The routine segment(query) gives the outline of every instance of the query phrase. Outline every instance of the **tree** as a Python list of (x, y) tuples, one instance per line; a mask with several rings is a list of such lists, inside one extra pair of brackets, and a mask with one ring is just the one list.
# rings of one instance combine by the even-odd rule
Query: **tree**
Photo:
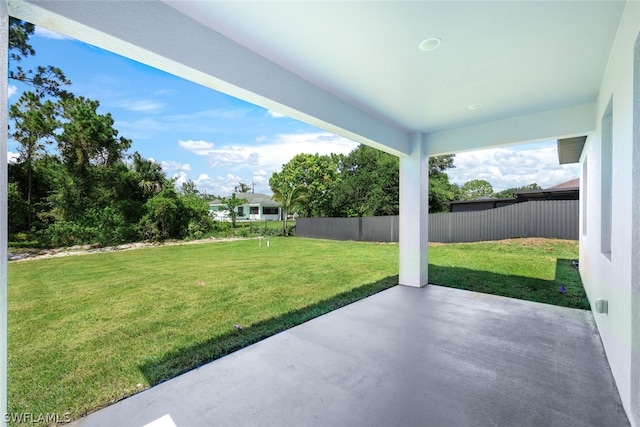
[(362, 216), (385, 215), (397, 215), (399, 211), (399, 159), (395, 156), (365, 145), (359, 145), (356, 149), (341, 159), (339, 166), (340, 177), (335, 187), (332, 200), (333, 216)]
[[(21, 66), (17, 66), (14, 70), (10, 69), (8, 75), (9, 79), (19, 81), (32, 87), (37, 95), (41, 97), (46, 95), (57, 97), (64, 97), (69, 94), (62, 87), (72, 84), (59, 68), (51, 66), (38, 66), (35, 71), (31, 70), (24, 70)], [(24, 58), (35, 55), (35, 51), (29, 42), (30, 36), (34, 33), (35, 29), (33, 24), (10, 17), (9, 24), (9, 41), (8, 46), (12, 63), (20, 63)]]
[(57, 145), (67, 176), (61, 177), (55, 200), (63, 203), (62, 209), (55, 209), (60, 213), (64, 213), (63, 220), (72, 221), (83, 218), (87, 208), (100, 209), (113, 204), (118, 195), (122, 195), (121, 187), (132, 179), (123, 179), (123, 174), (129, 175), (129, 169), (124, 162), (126, 151), (132, 144), (131, 140), (118, 136), (118, 132), (113, 126), (114, 122), (110, 114), (98, 114), (99, 102), (81, 97), (69, 96), (59, 101), (61, 122), (60, 130), (56, 134)]
[(143, 158), (137, 150), (132, 156), (133, 164), (134, 179), (137, 183), (137, 187), (142, 191), (142, 200), (145, 201), (150, 197), (160, 192), (167, 183), (167, 179), (165, 174), (162, 169), (161, 165), (155, 161)]
[(26, 202), (22, 197), (21, 193), (16, 183), (9, 182), (7, 187), (8, 205), (8, 233), (10, 237), (25, 229), (27, 221), (24, 214), (28, 210)]
[(114, 121), (110, 113), (102, 115), (98, 113), (99, 102), (82, 97), (69, 96), (61, 100), (62, 132), (57, 136), (59, 150), (65, 164), (75, 173), (80, 176), (84, 175), (90, 164), (108, 167), (123, 159), (124, 153), (131, 146), (132, 141), (122, 137), (118, 137), (118, 131), (113, 127)]
[(494, 194), (494, 197), (499, 198), (514, 198), (514, 193), (518, 191), (537, 190), (542, 189), (537, 183), (533, 183), (525, 186), (509, 188), (501, 191)]
[(288, 162), (282, 166), (282, 170), (279, 174), (278, 180), (281, 186), (285, 185), (291, 188), (299, 186), (305, 187), (305, 197), (300, 197), (296, 203), (289, 208), (307, 217), (314, 216), (327, 216), (331, 209), (331, 203), (332, 191), (338, 179), (338, 166), (339, 156), (331, 155), (308, 154), (304, 153), (295, 156)]
[(190, 195), (199, 196), (199, 191), (194, 181), (189, 179), (188, 179), (184, 182), (183, 182), (180, 188), (180, 193), (184, 195)]
[(449, 154), (449, 155), (433, 156), (429, 157), (429, 176), (433, 177), (440, 173), (444, 172), (448, 169), (455, 168), (454, 163), (455, 154)]
[(446, 212), (449, 210), (448, 203), (461, 198), (461, 190), (459, 186), (449, 182), (449, 178), (446, 170), (454, 167), (454, 155), (444, 155), (440, 156), (433, 156), (429, 158), (429, 213)]
[(251, 189), (248, 185), (242, 182), (239, 183), (239, 184), (234, 187), (234, 191), (237, 193), (248, 193)]
[(472, 200), (481, 198), (486, 197), (491, 197), (493, 194), (493, 188), (491, 184), (485, 180), (477, 179), (466, 182), (462, 187), (462, 200)]
[(145, 213), (140, 222), (142, 233), (145, 239), (157, 240), (161, 241), (172, 237), (181, 238), (180, 221), (180, 209), (179, 200), (174, 189), (170, 187), (165, 187), (162, 191), (149, 199), (144, 206)]
[(18, 150), (20, 154), (18, 161), (23, 164), (27, 174), (27, 185), (26, 208), (27, 229), (30, 229), (32, 217), (32, 194), (34, 161), (45, 152), (45, 145), (53, 141), (55, 131), (58, 125), (55, 115), (54, 104), (48, 100), (43, 102), (41, 97), (32, 92), (24, 92), (18, 101), (9, 108), (9, 117), (14, 120), (13, 129), (10, 135), (20, 146)]
[(449, 212), (449, 202), (461, 199), (461, 188), (456, 184), (450, 183), (447, 174), (443, 173), (430, 178), (429, 181), (429, 213)]
[(282, 173), (275, 172), (271, 177), (269, 181), (269, 184), (273, 193), (272, 199), (280, 203), (282, 209), (284, 218), (283, 223), (283, 235), (287, 236), (287, 228), (288, 216), (291, 212), (293, 206), (301, 201), (306, 195), (307, 188), (302, 185), (293, 183)]
[(182, 186), (179, 195), (182, 211), (181, 219), (186, 228), (186, 234), (195, 238), (201, 238), (213, 228), (213, 221), (209, 214), (209, 206), (208, 201), (203, 198), (195, 187), (195, 183), (188, 179)]
[(231, 219), (232, 227), (235, 228), (236, 226), (236, 221), (239, 214), (239, 207), (248, 202), (247, 199), (241, 198), (237, 198), (235, 192), (228, 198), (222, 198), (223, 206), (222, 204), (222, 209), (226, 211)]

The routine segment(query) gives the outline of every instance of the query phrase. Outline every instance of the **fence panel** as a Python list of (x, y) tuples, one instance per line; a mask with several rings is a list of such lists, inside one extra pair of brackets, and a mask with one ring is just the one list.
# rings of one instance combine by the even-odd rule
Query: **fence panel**
[[(555, 200), (551, 201), (531, 201), (483, 211), (429, 214), (429, 241), (442, 243), (482, 241), (521, 237), (547, 237), (577, 240), (579, 233), (579, 200)], [(296, 236), (344, 240), (380, 241), (384, 242), (399, 241), (399, 216), (390, 217), (340, 218), (298, 218), (296, 222)]]
[(436, 242), (444, 241), (449, 238), (450, 232), (450, 215), (447, 213), (438, 213), (434, 214), (429, 214), (429, 240)]
[(399, 216), (381, 216), (379, 217), (365, 217), (361, 218), (361, 234), (359, 240), (366, 241), (391, 242), (397, 242), (399, 238)]
[(340, 240), (360, 240), (359, 229), (359, 218), (296, 218), (296, 236)]

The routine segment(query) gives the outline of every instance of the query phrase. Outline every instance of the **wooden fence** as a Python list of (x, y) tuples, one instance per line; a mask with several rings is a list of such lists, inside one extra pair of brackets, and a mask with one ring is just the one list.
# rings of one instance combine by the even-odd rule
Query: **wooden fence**
[[(531, 201), (483, 211), (429, 214), (429, 241), (446, 243), (497, 240), (519, 237), (542, 237), (578, 240), (579, 226), (579, 200), (555, 200), (551, 201)], [(340, 240), (397, 242), (399, 234), (399, 217), (395, 216), (382, 217), (342, 218), (297, 218), (296, 223), (296, 236)]]

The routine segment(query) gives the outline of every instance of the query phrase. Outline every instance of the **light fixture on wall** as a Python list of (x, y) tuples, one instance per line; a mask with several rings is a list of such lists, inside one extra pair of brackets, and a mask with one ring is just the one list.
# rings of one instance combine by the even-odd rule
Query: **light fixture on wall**
[(595, 309), (596, 313), (604, 314), (608, 314), (608, 300), (598, 298), (598, 299), (595, 300)]

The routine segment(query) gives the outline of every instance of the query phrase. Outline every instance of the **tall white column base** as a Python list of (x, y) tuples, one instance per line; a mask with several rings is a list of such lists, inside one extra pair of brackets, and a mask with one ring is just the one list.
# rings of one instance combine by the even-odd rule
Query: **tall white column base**
[(400, 205), (399, 248), (400, 255), (399, 264), (399, 284), (414, 287), (424, 287), (428, 282), (428, 212), (429, 206), (428, 199), (429, 183), (428, 158), (426, 154), (424, 138), (424, 134), (413, 134), (410, 141), (412, 148), (411, 155), (400, 157)]

